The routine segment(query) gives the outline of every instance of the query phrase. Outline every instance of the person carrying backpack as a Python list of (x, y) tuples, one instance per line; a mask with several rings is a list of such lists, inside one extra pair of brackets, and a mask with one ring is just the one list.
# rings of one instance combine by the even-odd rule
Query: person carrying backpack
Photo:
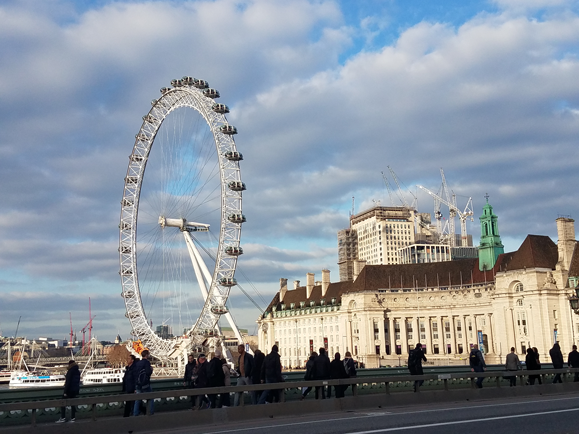
[[(142, 359), (136, 363), (136, 367), (134, 371), (135, 379), (135, 393), (137, 394), (151, 392), (152, 390), (150, 382), (150, 378), (153, 372), (153, 369), (149, 360), (150, 354), (148, 350), (142, 350), (141, 355)], [(133, 416), (138, 416), (140, 412), (141, 400), (136, 398), (134, 405), (133, 412)], [(149, 399), (149, 413), (150, 415), (154, 414), (154, 399)]]
[[(417, 343), (414, 349), (409, 352), (408, 363), (408, 368), (411, 375), (423, 375), (422, 361), (426, 362), (427, 360), (422, 349), (422, 343)], [(424, 382), (424, 380), (416, 380), (413, 387), (414, 392), (418, 392), (419, 388)]]
[[(483, 372), (486, 370), (486, 366), (483, 355), (476, 344), (474, 344), (469, 355), (469, 363), (472, 372)], [(478, 377), (476, 383), (477, 388), (482, 388), (482, 382), (484, 381), (484, 377)]]
[[(223, 365), (221, 359), (222, 353), (220, 349), (216, 349), (213, 357), (207, 366), (207, 374), (208, 382), (207, 387), (225, 387), (225, 375), (223, 371)], [(217, 394), (209, 394), (208, 396), (211, 403), (211, 408), (217, 408)]]

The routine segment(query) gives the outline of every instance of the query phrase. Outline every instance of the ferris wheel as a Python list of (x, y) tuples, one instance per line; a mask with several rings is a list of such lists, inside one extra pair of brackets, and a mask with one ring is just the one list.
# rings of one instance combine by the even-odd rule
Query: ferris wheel
[[(233, 137), (238, 130), (227, 122), (228, 106), (214, 102), (220, 96), (218, 91), (209, 87), (206, 81), (189, 77), (171, 81), (172, 88), (161, 88), (161, 98), (152, 101), (152, 108), (143, 118), (129, 161), (121, 204), (119, 253), (122, 293), (133, 334), (155, 357), (165, 360), (179, 357), (193, 345), (197, 345), (219, 334), (218, 320), (225, 315), (241, 344), (241, 336), (226, 305), (232, 287), (237, 284), (234, 276), (238, 257), (243, 253), (240, 243), (241, 226), (246, 220), (242, 212), (242, 192), (247, 188), (241, 180), (239, 163), (244, 157), (237, 151)], [(158, 326), (154, 330), (151, 318), (154, 314)], [(213, 228), (218, 228), (218, 234), (214, 234)]]

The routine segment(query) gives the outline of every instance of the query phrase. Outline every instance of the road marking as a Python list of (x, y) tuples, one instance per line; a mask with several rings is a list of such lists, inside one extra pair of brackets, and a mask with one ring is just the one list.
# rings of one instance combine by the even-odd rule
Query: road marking
[(514, 418), (520, 418), (534, 416), (538, 416), (557, 413), (577, 412), (579, 409), (572, 408), (574, 409), (568, 409), (551, 411), (530, 413), (515, 415), (501, 416), (484, 418), (436, 423), (415, 425), (403, 427), (396, 427), (365, 431), (351, 432), (347, 434), (370, 434), (399, 431), (412, 430), (423, 428), (428, 428), (452, 425), (471, 423), (475, 423), (498, 420), (502, 420)]
[(301, 425), (316, 423), (322, 423), (340, 421), (349, 420), (368, 417), (366, 414), (359, 416), (350, 416), (346, 415), (340, 418), (326, 419), (321, 420), (317, 419), (310, 420), (302, 422), (295, 422), (283, 424), (270, 425), (264, 426), (256, 426), (245, 428), (238, 428), (229, 430), (215, 431), (208, 432), (205, 434), (217, 434), (233, 432), (247, 431), (251, 430), (252, 431), (263, 429), (282, 427)]

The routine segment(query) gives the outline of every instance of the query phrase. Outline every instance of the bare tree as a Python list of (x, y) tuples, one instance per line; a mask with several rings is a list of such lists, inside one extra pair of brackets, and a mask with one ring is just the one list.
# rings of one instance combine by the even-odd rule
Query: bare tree
[(111, 367), (123, 367), (127, 365), (129, 361), (130, 357), (130, 353), (124, 345), (115, 345), (110, 351), (107, 356), (107, 360)]

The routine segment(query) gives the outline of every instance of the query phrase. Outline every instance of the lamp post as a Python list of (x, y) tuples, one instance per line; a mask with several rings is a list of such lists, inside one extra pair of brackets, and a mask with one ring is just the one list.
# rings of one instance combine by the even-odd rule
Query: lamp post
[(574, 313), (579, 315), (579, 286), (578, 284), (575, 288), (575, 295), (571, 296), (568, 298), (570, 305), (571, 309), (575, 312)]

